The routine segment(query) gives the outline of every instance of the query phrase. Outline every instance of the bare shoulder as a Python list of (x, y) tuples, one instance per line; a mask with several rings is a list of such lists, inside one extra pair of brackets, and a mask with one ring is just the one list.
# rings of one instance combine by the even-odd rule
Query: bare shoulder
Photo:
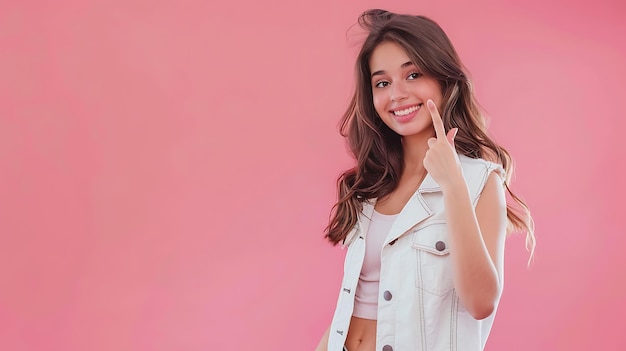
[(488, 176), (484, 186), (481, 191), (476, 208), (478, 214), (479, 209), (487, 210), (491, 212), (499, 212), (504, 211), (504, 215), (506, 216), (506, 204), (503, 174), (498, 170), (493, 170)]

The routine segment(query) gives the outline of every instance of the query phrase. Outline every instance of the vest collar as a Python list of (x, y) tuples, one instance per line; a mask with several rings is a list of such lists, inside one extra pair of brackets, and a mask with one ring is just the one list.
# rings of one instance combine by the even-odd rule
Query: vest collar
[[(420, 185), (420, 186), (408, 201), (399, 214), (390, 231), (385, 241), (387, 243), (396, 239), (410, 229), (433, 215), (433, 211), (429, 207), (421, 194), (428, 193), (441, 192), (441, 187), (428, 173)], [(374, 209), (377, 199), (370, 199), (365, 201), (360, 215), (357, 224), (347, 236), (343, 242), (342, 247), (348, 246), (357, 235), (365, 236), (368, 231)]]

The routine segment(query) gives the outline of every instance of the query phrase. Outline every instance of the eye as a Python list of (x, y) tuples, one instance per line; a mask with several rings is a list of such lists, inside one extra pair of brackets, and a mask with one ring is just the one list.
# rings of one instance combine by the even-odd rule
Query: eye
[(407, 79), (414, 80), (422, 76), (422, 74), (418, 72), (413, 72), (411, 73), (410, 73), (408, 77), (407, 78)]
[(390, 83), (387, 81), (382, 80), (375, 82), (374, 86), (378, 88), (382, 88), (388, 86)]

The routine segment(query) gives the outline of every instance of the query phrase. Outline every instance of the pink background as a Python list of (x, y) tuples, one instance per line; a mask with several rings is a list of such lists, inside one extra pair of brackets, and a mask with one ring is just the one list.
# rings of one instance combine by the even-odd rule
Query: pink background
[(492, 1), (344, 1), (242, 1), (114, 0), (37, 2), (13, 0), (0, 5), (0, 350), (312, 350), (328, 325), (338, 293), (344, 252), (321, 239), (334, 197), (336, 176), (351, 163), (336, 127), (352, 92), (352, 68), (359, 36), (347, 31), (362, 10), (373, 7), (428, 15), (444, 26), (474, 78), (477, 96), (490, 115), (492, 135), (512, 152), (518, 164), (513, 188), (532, 206), (537, 228), (538, 245), (534, 264), (529, 270), (521, 234), (507, 240), (505, 290), (487, 350), (609, 350), (625, 344), (626, 307), (623, 146), (626, 45), (626, 7), (622, 1), (526, 1), (516, 5)]

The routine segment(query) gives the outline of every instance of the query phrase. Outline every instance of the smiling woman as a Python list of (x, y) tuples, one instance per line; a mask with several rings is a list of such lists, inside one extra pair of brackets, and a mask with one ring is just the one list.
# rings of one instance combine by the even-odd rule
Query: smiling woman
[[(515, 229), (527, 232), (527, 247), (532, 252), (534, 245), (532, 222), (527, 206), (510, 191), (511, 158), (507, 151), (489, 138), (483, 118), (472, 95), (470, 83), (454, 48), (443, 30), (434, 21), (422, 16), (401, 15), (382, 10), (368, 10), (361, 15), (358, 22), (369, 32), (357, 59), (356, 91), (342, 121), (342, 133), (347, 139), (358, 164), (342, 174), (338, 181), (338, 199), (325, 235), (331, 242), (348, 248), (345, 260), (344, 275), (333, 320), (317, 349), (333, 351), (454, 350), (483, 350), (491, 329), (502, 290), (504, 242), (507, 232)], [(508, 205), (504, 197), (507, 190), (515, 202)]]

